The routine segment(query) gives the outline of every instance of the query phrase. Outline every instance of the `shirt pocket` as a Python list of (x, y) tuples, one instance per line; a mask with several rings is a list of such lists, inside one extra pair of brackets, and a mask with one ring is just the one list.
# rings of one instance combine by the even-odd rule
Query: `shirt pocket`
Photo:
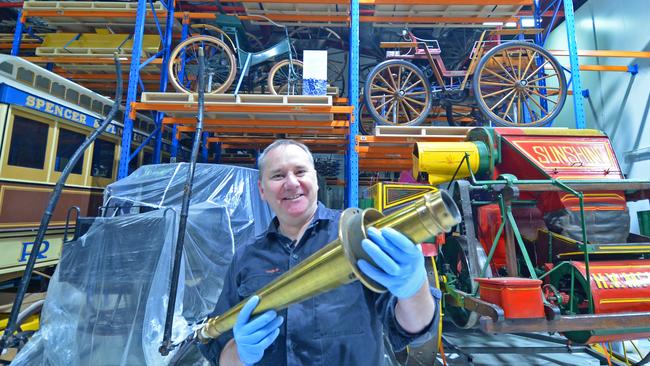
[(315, 298), (315, 312), (317, 328), (316, 336), (324, 338), (362, 335), (370, 332), (371, 326), (370, 308), (366, 300), (365, 296), (361, 283), (357, 282), (356, 283), (348, 284), (322, 294)]
[(249, 297), (257, 292), (276, 278), (278, 277), (278, 275), (264, 274), (256, 274), (247, 277), (243, 279), (237, 290), (238, 295), (242, 300)]

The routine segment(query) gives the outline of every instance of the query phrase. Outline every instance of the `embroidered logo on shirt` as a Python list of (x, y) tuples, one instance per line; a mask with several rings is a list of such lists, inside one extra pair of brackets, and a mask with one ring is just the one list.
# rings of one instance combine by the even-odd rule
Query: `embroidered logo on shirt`
[(264, 272), (271, 274), (279, 272), (281, 270), (277, 267), (269, 269), (268, 269)]

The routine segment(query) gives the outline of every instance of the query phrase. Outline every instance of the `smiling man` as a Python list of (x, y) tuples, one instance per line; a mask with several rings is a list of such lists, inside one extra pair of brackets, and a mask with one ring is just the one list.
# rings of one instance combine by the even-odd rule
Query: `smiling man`
[(310, 255), (337, 238), (340, 212), (327, 208), (317, 201), (318, 186), (313, 157), (306, 146), (293, 140), (277, 140), (266, 148), (259, 158), (259, 187), (262, 197), (276, 214), (266, 233), (237, 249), (224, 282), (224, 287), (212, 316), (221, 314), (244, 299), (250, 298), (240, 312), (234, 330), (201, 347), (202, 354), (214, 365), (325, 365), (376, 366), (384, 364), (384, 333), (395, 351), (403, 349), (410, 343), (425, 341), (431, 337), (440, 315), (429, 287), (421, 250), (403, 235), (391, 229), (377, 230), (370, 228), (362, 246), (378, 266), (361, 261), (358, 265), (366, 274), (385, 286), (389, 291), (381, 295), (368, 290), (358, 281), (351, 283), (291, 306), (279, 313), (269, 311), (254, 317), (250, 317), (259, 300), (254, 293), (280, 275), (290, 270)]

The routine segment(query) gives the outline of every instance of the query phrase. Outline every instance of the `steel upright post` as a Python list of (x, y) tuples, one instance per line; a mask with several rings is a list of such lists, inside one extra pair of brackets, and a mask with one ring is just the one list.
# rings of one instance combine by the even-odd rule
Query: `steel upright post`
[[(162, 39), (162, 45), (163, 49), (160, 84), (160, 92), (166, 92), (168, 81), (167, 66), (170, 61), (169, 59), (171, 51), (174, 20), (174, 0), (167, 0), (167, 16), (165, 26), (165, 33)], [(163, 130), (162, 120), (165, 114), (157, 111), (156, 115), (155, 122), (159, 128), (155, 137), (155, 147), (152, 162), (158, 165), (161, 161), (161, 154)]]
[(349, 48), (349, 86), (348, 95), (349, 103), (353, 108), (353, 112), (351, 116), (347, 153), (345, 178), (346, 178), (345, 194), (346, 207), (358, 207), (358, 171), (359, 167), (358, 160), (358, 154), (355, 148), (356, 144), (356, 138), (358, 134), (359, 112), (359, 12), (359, 0), (351, 0), (350, 5), (350, 25)]
[(122, 179), (128, 175), (128, 171), (130, 156), (130, 152), (133, 124), (133, 120), (130, 116), (132, 109), (132, 105), (136, 100), (138, 90), (140, 66), (140, 61), (142, 45), (147, 4), (147, 0), (138, 0), (138, 4), (136, 17), (136, 21), (134, 29), (133, 46), (131, 57), (131, 62), (126, 102), (126, 109), (121, 145), (120, 158), (117, 179)]
[(11, 54), (13, 56), (18, 56), (22, 39), (22, 32), (24, 24), (23, 12), (22, 9), (18, 12), (18, 16), (16, 22), (16, 26), (14, 34), (14, 37), (12, 45)]
[(574, 111), (576, 126), (579, 129), (584, 129), (586, 126), (586, 121), (584, 109), (584, 103), (582, 91), (577, 48), (575, 28), (575, 23), (573, 1), (571, 0), (564, 0), (564, 12), (567, 36), (570, 64), (574, 106)]

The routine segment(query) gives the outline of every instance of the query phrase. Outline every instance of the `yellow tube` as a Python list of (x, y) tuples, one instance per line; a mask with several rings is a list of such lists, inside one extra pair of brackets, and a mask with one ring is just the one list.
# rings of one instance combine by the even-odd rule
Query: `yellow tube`
[(486, 159), (482, 155), (480, 150), (486, 149), (481, 142), (419, 142), (415, 144), (413, 156), (413, 174), (416, 178), (420, 172), (428, 173), (429, 184), (437, 184), (450, 181), (458, 168), (455, 179), (461, 179), (470, 176), (466, 162), (461, 163), (465, 154), (469, 154), (469, 161), (471, 170), (475, 174), (484, 168), (481, 159)]

